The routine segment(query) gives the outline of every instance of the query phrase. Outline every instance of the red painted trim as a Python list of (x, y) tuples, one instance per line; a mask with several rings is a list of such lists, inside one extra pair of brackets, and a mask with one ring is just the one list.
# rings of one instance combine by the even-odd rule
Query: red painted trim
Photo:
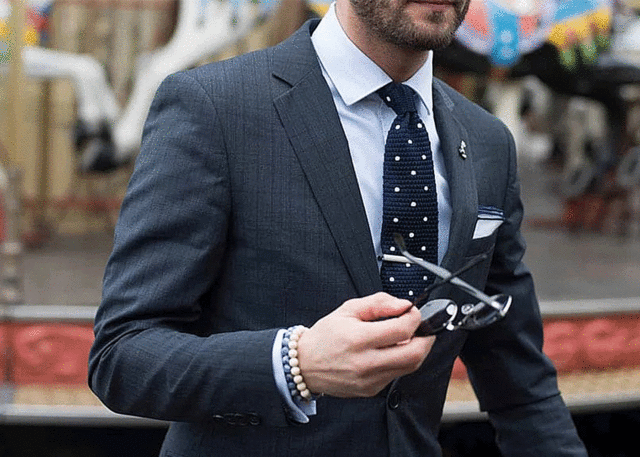
[(574, 319), (552, 320), (545, 321), (545, 351), (555, 363), (559, 371), (566, 372), (593, 370), (605, 370), (635, 367), (640, 367), (640, 315), (632, 315)]
[(93, 332), (91, 323), (82, 325), (62, 323), (39, 323), (35, 324), (25, 323), (5, 323), (0, 326), (0, 333), (3, 337), (0, 343), (4, 343), (4, 357), (0, 362), (4, 368), (4, 381), (19, 385), (36, 384), (86, 384), (88, 356), (93, 339)]
[[(544, 324), (545, 337), (544, 344), (544, 351), (553, 361), (559, 373), (589, 372), (615, 370), (640, 367), (640, 314), (628, 314), (619, 316), (545, 319)], [(466, 370), (459, 358), (454, 365), (452, 377), (456, 379), (466, 379)]]
[(8, 370), (7, 345), (7, 332), (5, 324), (0, 323), (0, 384), (8, 383)]
[[(0, 323), (0, 382), (14, 383), (18, 385), (39, 384), (56, 384), (77, 385), (86, 383), (88, 354), (93, 340), (92, 323), (77, 324), (71, 323), (31, 323), (27, 322), (13, 323)], [(545, 352), (554, 362), (560, 373), (604, 371), (640, 367), (640, 313), (617, 316), (545, 319)], [(466, 370), (458, 359), (454, 365), (453, 378), (466, 379)]]

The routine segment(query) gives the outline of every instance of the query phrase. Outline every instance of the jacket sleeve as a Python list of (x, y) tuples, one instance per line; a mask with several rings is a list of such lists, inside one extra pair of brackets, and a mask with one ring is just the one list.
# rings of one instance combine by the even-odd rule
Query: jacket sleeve
[(469, 376), (483, 411), (487, 411), (497, 433), (498, 443), (505, 457), (536, 456), (587, 456), (586, 452), (578, 436), (570, 415), (558, 391), (556, 371), (552, 363), (542, 352), (543, 338), (542, 321), (531, 275), (522, 261), (525, 250), (525, 244), (520, 231), (523, 214), (517, 171), (515, 145), (511, 135), (504, 126), (505, 141), (508, 146), (508, 187), (504, 204), (505, 221), (500, 227), (485, 291), (490, 295), (501, 293), (510, 295), (514, 298), (511, 308), (503, 320), (487, 328), (471, 332), (460, 357), (468, 368)]
[(272, 347), (278, 329), (207, 334), (200, 322), (204, 306), (211, 306), (211, 291), (220, 270), (227, 243), (230, 208), (230, 193), (224, 137), (214, 105), (202, 86), (188, 75), (182, 73), (168, 77), (157, 92), (146, 123), (141, 148), (117, 224), (113, 250), (105, 271), (102, 302), (95, 319), (95, 340), (89, 359), (89, 385), (105, 405), (116, 412), (165, 420), (202, 421), (234, 415), (276, 425), (287, 424), (272, 372)]

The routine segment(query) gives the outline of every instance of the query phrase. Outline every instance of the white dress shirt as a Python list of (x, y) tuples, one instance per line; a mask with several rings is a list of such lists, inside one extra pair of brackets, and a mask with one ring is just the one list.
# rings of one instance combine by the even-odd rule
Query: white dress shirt
[[(311, 38), (321, 66), (324, 78), (329, 86), (349, 147), (368, 221), (373, 244), (378, 258), (382, 255), (381, 238), (383, 202), (383, 168), (386, 136), (396, 115), (375, 92), (393, 80), (382, 69), (358, 49), (344, 32), (337, 18), (334, 3), (318, 25)], [(419, 95), (418, 112), (426, 127), (432, 150), (438, 202), (439, 222), (438, 261), (440, 263), (448, 246), (451, 210), (449, 189), (438, 135), (433, 115), (432, 82), (433, 53), (429, 52), (428, 61), (405, 83)], [(287, 388), (280, 353), (282, 337), (285, 331), (281, 330), (275, 339), (273, 351), (273, 365), (276, 382), (294, 418), (299, 422), (308, 423), (308, 415), (316, 414), (315, 403), (293, 402)]]
[[(349, 144), (350, 151), (369, 223), (373, 243), (377, 256), (381, 255), (381, 237), (383, 198), (383, 167), (386, 136), (396, 115), (375, 92), (393, 80), (387, 74), (352, 43), (341, 27), (335, 13), (335, 4), (332, 4), (327, 13), (314, 32), (311, 38), (322, 68), (324, 76), (331, 90), (334, 102)], [(450, 196), (442, 154), (433, 116), (432, 77), (433, 52), (429, 52), (428, 61), (406, 82), (419, 96), (418, 113), (425, 124), (431, 144), (438, 200), (439, 233), (438, 262), (441, 261), (448, 246), (448, 239), (451, 216)]]

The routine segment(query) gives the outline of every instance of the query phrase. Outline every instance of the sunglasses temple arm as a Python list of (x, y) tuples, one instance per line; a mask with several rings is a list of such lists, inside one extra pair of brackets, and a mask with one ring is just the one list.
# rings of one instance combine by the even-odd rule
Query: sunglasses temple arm
[(487, 254), (482, 254), (472, 260), (460, 269), (453, 273), (451, 273), (445, 277), (435, 281), (425, 289), (421, 295), (416, 300), (416, 302), (420, 302), (426, 299), (430, 292), (436, 288), (440, 286), (450, 282), (454, 279), (475, 266), (487, 258)]
[[(407, 250), (404, 241), (401, 235), (396, 233), (394, 236), (395, 241), (404, 257), (416, 264), (438, 276), (443, 279), (452, 276), (450, 272), (444, 268), (431, 263), (412, 255)], [(482, 302), (493, 308), (500, 310), (501, 308), (499, 304), (494, 302), (492, 298), (464, 281), (456, 277), (452, 277), (450, 282)]]
[[(495, 304), (494, 303), (491, 297), (472, 286), (458, 277), (451, 277), (450, 282), (471, 295), (480, 301), (494, 308), (499, 309), (499, 305)], [(414, 263), (444, 279), (451, 275), (448, 270), (416, 257), (406, 252), (402, 252), (405, 257)]]

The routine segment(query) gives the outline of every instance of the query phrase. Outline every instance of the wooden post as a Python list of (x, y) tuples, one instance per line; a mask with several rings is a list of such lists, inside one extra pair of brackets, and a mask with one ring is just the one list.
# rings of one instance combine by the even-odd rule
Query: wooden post
[(34, 216), (34, 221), (36, 237), (40, 239), (49, 237), (49, 225), (47, 211), (49, 206), (50, 192), (49, 179), (50, 181), (50, 139), (53, 134), (52, 105), (52, 81), (46, 78), (41, 84), (41, 102), (40, 137), (39, 148), (37, 168), (36, 210)]
[(119, 0), (113, 4), (115, 8), (114, 13), (115, 20), (113, 32), (112, 57), (110, 64), (110, 70), (111, 81), (120, 103), (125, 104), (130, 91), (131, 77), (138, 51), (137, 47), (138, 39), (138, 20), (139, 4), (135, 3), (130, 0)]

